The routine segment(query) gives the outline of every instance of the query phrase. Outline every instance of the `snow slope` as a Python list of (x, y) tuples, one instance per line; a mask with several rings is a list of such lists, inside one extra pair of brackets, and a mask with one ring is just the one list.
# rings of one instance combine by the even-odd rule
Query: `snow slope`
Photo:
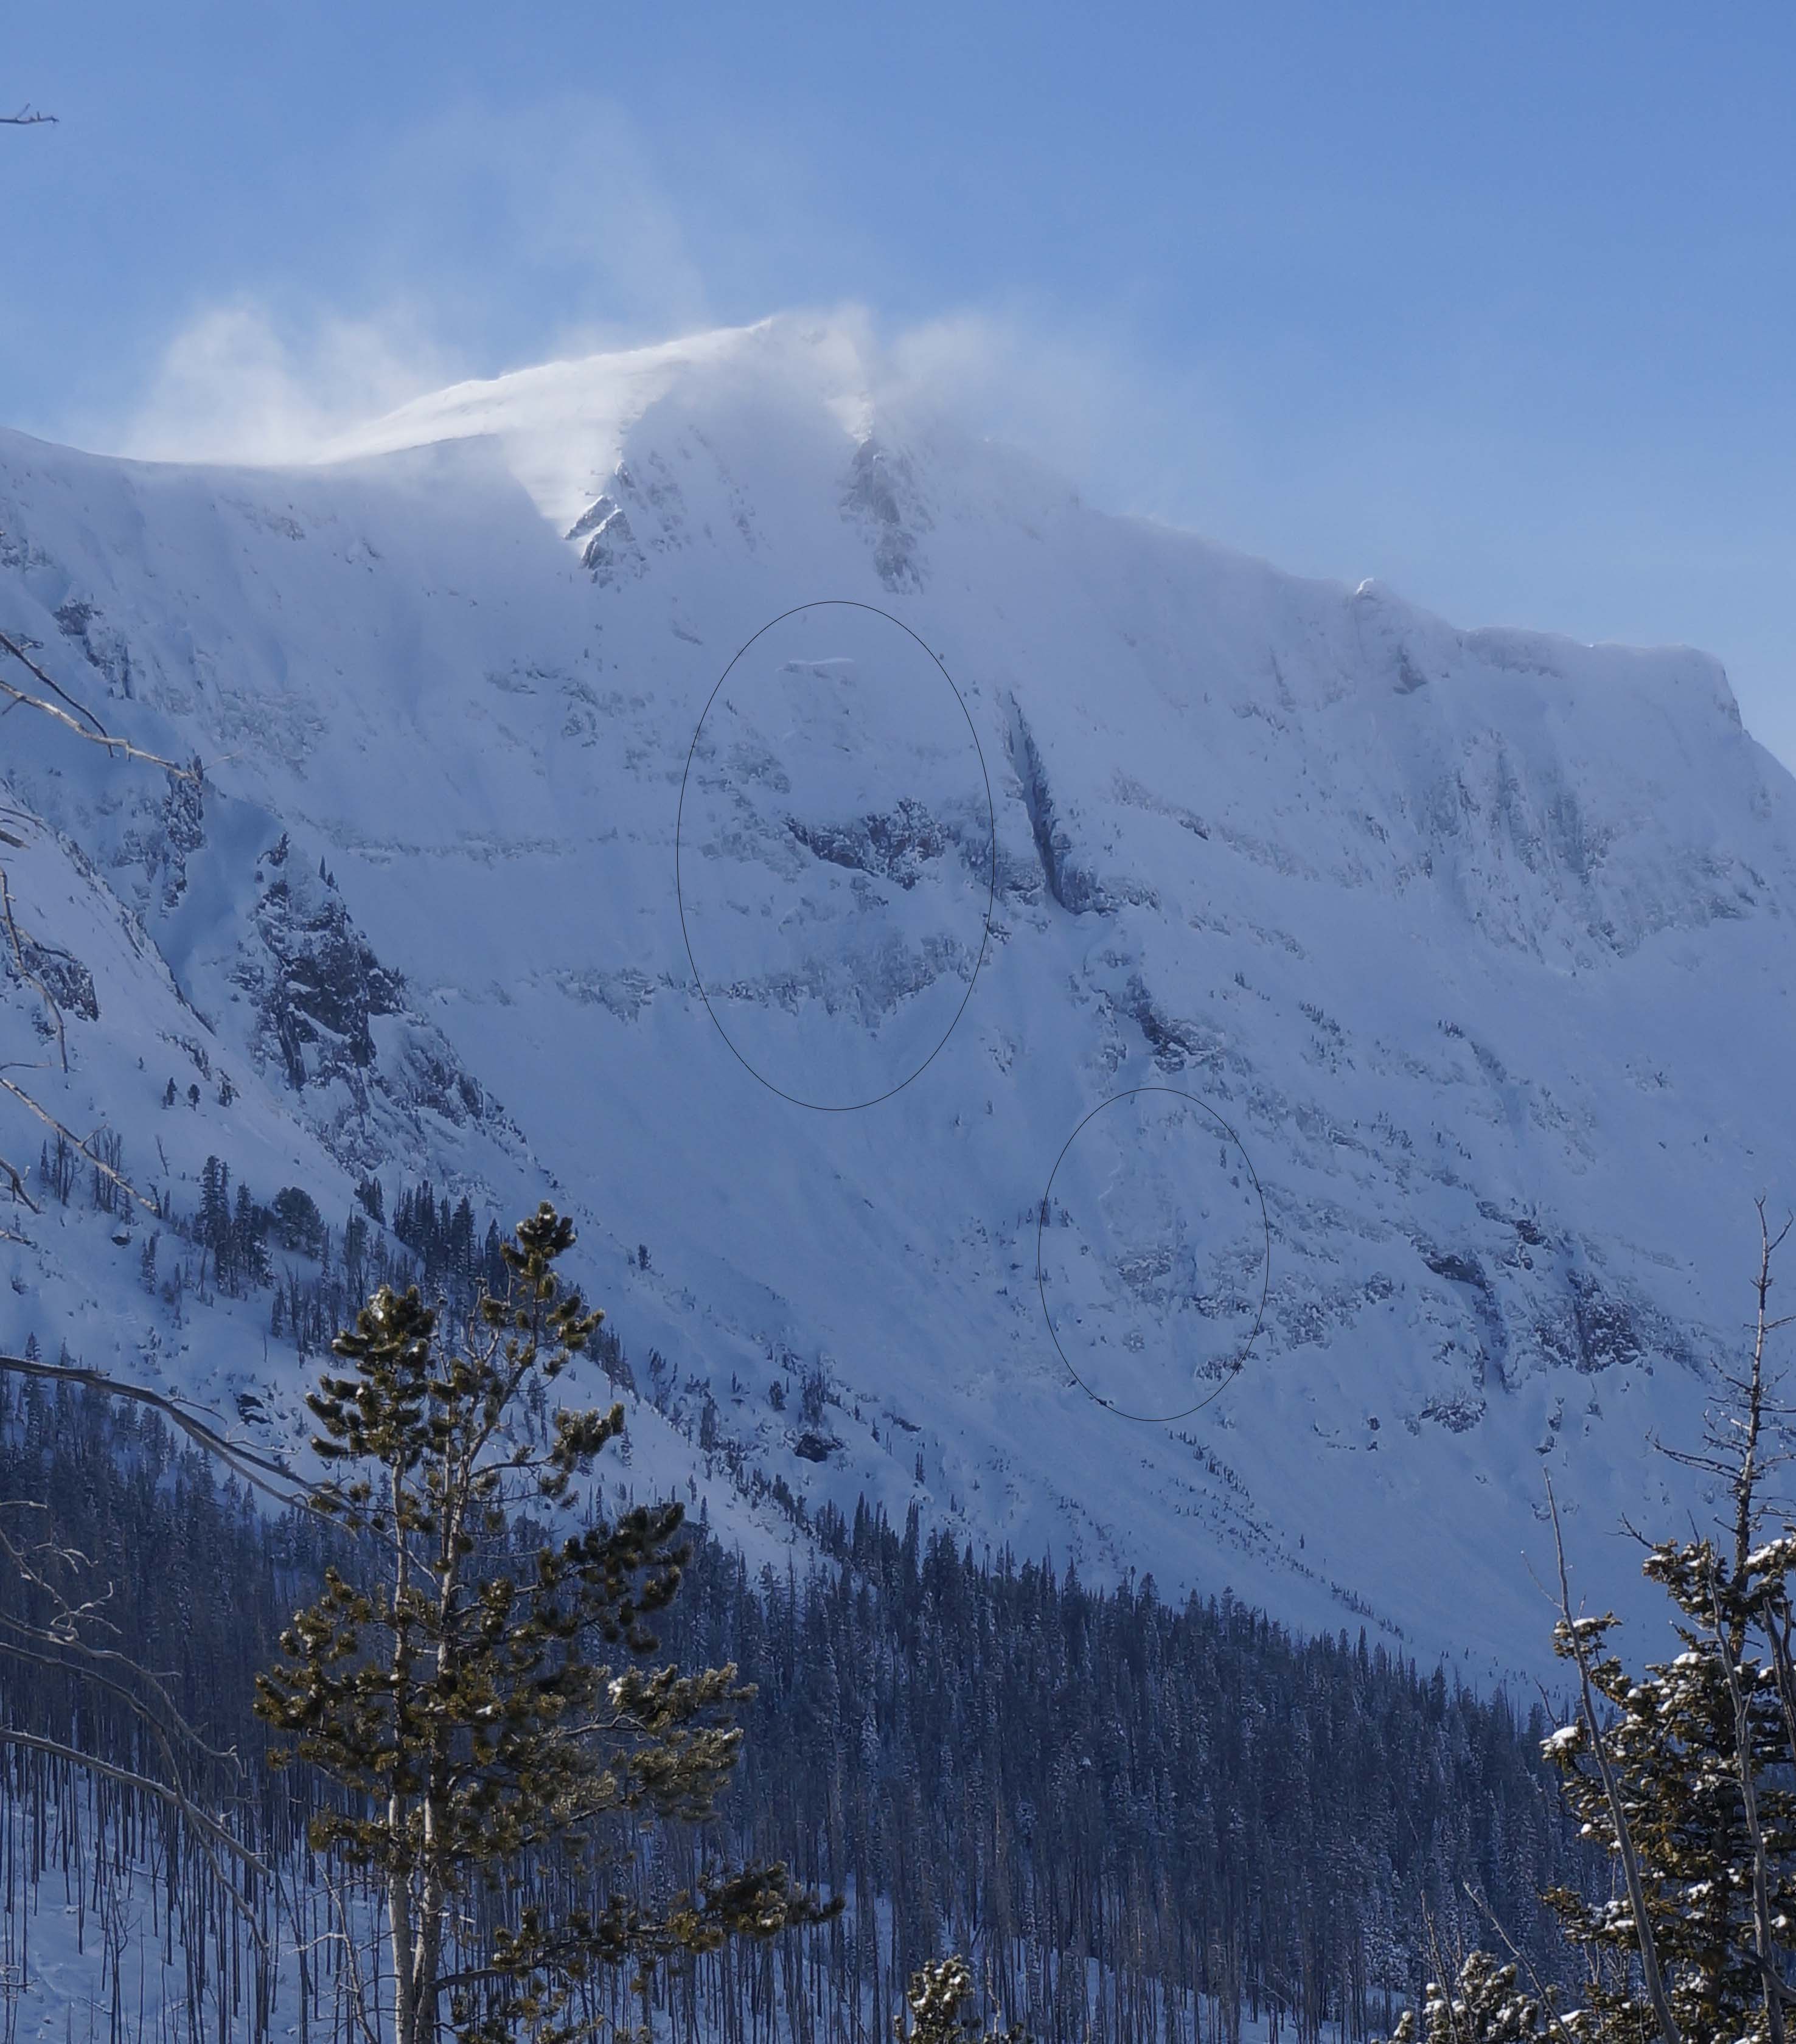
[[(863, 1493), (992, 1544), (1245, 1597), (1304, 1627), (1377, 1624), (1479, 1673), (1545, 1663), (1541, 1470), (1553, 1470), (1591, 1596), (1645, 1610), (1617, 1520), (1671, 1502), (1674, 1475), (1647, 1437), (1687, 1431), (1748, 1307), (1756, 1193), (1788, 1197), (1796, 790), (1750, 736), (1712, 659), (1446, 625), (1382, 588), (1302, 582), (1173, 530), (1100, 513), (1021, 457), (876, 405), (843, 333), (782, 321), (445, 391), (284, 472), (136, 465), (0, 436), (0, 624), (144, 747), (206, 763), (204, 798), (17, 713), (4, 720), (0, 796), (32, 821), (8, 867), (21, 923), (91, 978), (91, 1016), (63, 1002), (71, 1071), (36, 1078), (85, 1128), (109, 1114), (134, 1167), (190, 1208), (209, 1153), (263, 1197), (298, 1182), (337, 1221), (362, 1174), (430, 1175), (506, 1212), (550, 1187), (580, 1216), (590, 1271), (637, 1369), (641, 1454), (755, 1543), (792, 1534), (731, 1472), (757, 1467), (815, 1505)], [(39, 1341), (291, 1416), (300, 1370), (256, 1300), (168, 1316), (138, 1281), (142, 1230), (55, 1204), (6, 1216), (0, 1338)], [(9, 966), (4, 1055), (52, 1056), (33, 989)], [(29, 1157), (40, 1131), (0, 1102), (0, 1155)]]

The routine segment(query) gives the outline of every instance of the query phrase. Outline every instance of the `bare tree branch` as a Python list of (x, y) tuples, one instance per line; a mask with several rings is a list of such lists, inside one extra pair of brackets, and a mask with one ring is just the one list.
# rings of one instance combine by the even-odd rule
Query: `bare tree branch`
[[(385, 2044), (379, 2024), (369, 2018), (370, 1996), (363, 1981), (359, 1946), (352, 1932), (342, 1885), (328, 1862), (321, 1862), (317, 1873), (338, 1915), (340, 1940), (350, 1975), (352, 1992), (347, 2005), (350, 2017), (370, 2044)], [(375, 1967), (379, 1970), (379, 1943), (375, 1942)]]
[[(72, 1629), (84, 1619), (111, 1625), (100, 1616), (100, 1607), (112, 1595), (110, 1584), (105, 1598), (90, 1600), (73, 1606), (59, 1587), (33, 1565), (37, 1558), (49, 1556), (71, 1568), (95, 1566), (94, 1559), (72, 1546), (44, 1541), (21, 1549), (0, 1526), (0, 1546), (22, 1577), (48, 1595), (58, 1608), (50, 1637), (74, 1636)], [(0, 1499), (0, 1508), (48, 1513), (49, 1505), (37, 1499)], [(0, 1616), (0, 1624), (12, 1622)]]
[(32, 110), (28, 102), (15, 115), (0, 117), (0, 125), (25, 126), (38, 125), (55, 125), (59, 118), (53, 114)]
[(1660, 1973), (1656, 1938), (1647, 1912), (1643, 1878), (1626, 1808), (1598, 1719), (1587, 1646), (1571, 1606), (1567, 1567), (1558, 1509), (1549, 1473), (1544, 1479), (1555, 1539), (1559, 1583), (1559, 1604), (1566, 1636), (1580, 1676), (1582, 1706), (1592, 1750), (1613, 1823), (1648, 1992), (1663, 2044), (1683, 2044)]
[(0, 651), (17, 659), (38, 681), (62, 698), (78, 715), (0, 680), (0, 694), (11, 699), (12, 706), (30, 705), (56, 720), (76, 735), (112, 752), (116, 756), (136, 759), (159, 766), (183, 779), (198, 782), (202, 774), (194, 766), (182, 766), (108, 733), (97, 717), (57, 684), (11, 636), (0, 632)]
[(104, 737), (109, 735), (98, 717), (82, 701), (66, 690), (31, 658), (25, 647), (6, 634), (0, 634), (0, 648), (16, 657), (39, 682), (59, 697), (67, 708), (87, 721), (98, 736)]
[[(1733, 1577), (1740, 1579), (1756, 1530), (1779, 1504), (1787, 1508), (1794, 1500), (1765, 1496), (1768, 1479), (1796, 1458), (1790, 1434), (1796, 1412), (1779, 1397), (1767, 1354), (1768, 1337), (1790, 1324), (1790, 1317), (1771, 1318), (1768, 1307), (1774, 1258), (1796, 1224), (1796, 1217), (1788, 1217), (1774, 1234), (1767, 1223), (1766, 1200), (1762, 1197), (1755, 1201), (1760, 1234), (1760, 1258), (1752, 1283), (1756, 1301), (1749, 1359), (1736, 1370), (1721, 1366), (1716, 1370), (1723, 1397), (1705, 1413), (1701, 1450), (1674, 1448), (1652, 1435), (1652, 1444), (1671, 1460), (1725, 1488), (1733, 1512), (1723, 1527), (1731, 1536)], [(1736, 1654), (1741, 1642), (1736, 1626), (1734, 1643)]]
[[(0, 1157), (0, 1174), (4, 1174), (10, 1184), (10, 1189), (15, 1201), (24, 1204), (33, 1213), (41, 1212), (25, 1189), (25, 1181), (18, 1170), (3, 1157)], [(10, 1238), (22, 1241), (25, 1238), (14, 1236)]]
[(90, 1147), (90, 1139), (80, 1139), (22, 1089), (0, 1073), (0, 1089), (10, 1093), (94, 1166), (95, 1170), (107, 1178), (145, 1210), (160, 1220), (163, 1216), (157, 1204), (138, 1191), (116, 1168), (96, 1155)]
[[(1736, 1628), (1724, 1623), (1712, 1552), (1705, 1546), (1706, 1585), (1709, 1596), (1713, 1637), (1726, 1678), (1734, 1721), (1736, 1766), (1747, 1834), (1752, 1847), (1754, 1955), (1763, 1985), (1770, 2044), (1785, 2044), (1784, 2002), (1796, 1998), (1785, 1985), (1774, 1964), (1768, 1851), (1758, 1808), (1749, 1705), (1740, 1681), (1738, 1662), (1741, 1643), (1734, 1638)], [(1761, 1273), (1761, 1318), (1766, 1279)]]
[[(57, 1650), (56, 1656), (10, 1639), (0, 1639), (0, 1654), (9, 1654), (75, 1675), (83, 1675), (120, 1695), (136, 1712), (161, 1735), (165, 1731), (141, 1698), (115, 1678), (91, 1668), (77, 1669), (60, 1656), (72, 1653), (93, 1663), (115, 1666), (147, 1683), (167, 1712), (179, 1737), (206, 1758), (240, 1770), (241, 1763), (235, 1751), (212, 1748), (183, 1716), (171, 1697), (160, 1676), (130, 1656), (111, 1649), (98, 1647), (77, 1637), (34, 1626), (0, 1612), (0, 1627)], [(42, 1587), (48, 1587), (42, 1577), (21, 1569)]]
[[(149, 1732), (162, 1755), (175, 1785), (181, 1793), (191, 1795), (168, 1730), (127, 1684), (94, 1671), (74, 1667), (60, 1654), (10, 1640), (0, 1640), (0, 1653), (39, 1667), (83, 1677), (120, 1698)], [(117, 1657), (135, 1672), (144, 1673), (125, 1657)], [(202, 1750), (210, 1755), (212, 1749), (202, 1746)]]
[(0, 1371), (67, 1383), (144, 1403), (160, 1412), (193, 1441), (217, 1458), (242, 1479), (282, 1504), (302, 1510), (311, 1510), (306, 1492), (294, 1487), (299, 1481), (286, 1466), (222, 1435), (171, 1398), (149, 1388), (117, 1380), (85, 1366), (47, 1363), (40, 1359), (0, 1354)]
[(250, 1934), (266, 1959), (269, 1949), (251, 1904), (224, 1872), (213, 1848), (221, 1849), (248, 1869), (266, 1879), (272, 1878), (266, 1865), (183, 1791), (40, 1735), (0, 1725), (0, 1742), (40, 1751), (129, 1786), (172, 1808), (195, 1831), (199, 1846), (223, 1888), (245, 1922)]
[(21, 978), (39, 993), (54, 1021), (63, 1072), (66, 1074), (69, 1069), (65, 1028), (60, 1008), (42, 977), (33, 972), (25, 954), (24, 945), (13, 914), (11, 897), (5, 869), (0, 866), (0, 916), (3, 918), (17, 970)]
[(39, 1735), (0, 1725), (0, 1742), (39, 1751), (100, 1773), (148, 1795), (173, 1808), (206, 1837), (252, 1871), (267, 1879), (270, 1871), (260, 1858), (240, 1842), (223, 1825), (175, 1788)]
[[(0, 1627), (18, 1637), (0, 1637), (0, 1654), (83, 1679), (120, 1697), (148, 1733), (161, 1756), (169, 1779), (161, 1785), (74, 1749), (63, 1749), (21, 1728), (0, 1727), (0, 1741), (69, 1755), (87, 1769), (141, 1788), (174, 1808), (194, 1828), (199, 1849), (235, 1908), (244, 1917), (259, 1949), (267, 1957), (267, 1942), (250, 1904), (226, 1874), (213, 1848), (219, 1842), (260, 1873), (267, 1871), (203, 1808), (182, 1764), (183, 1750), (241, 1771), (237, 1754), (212, 1748), (186, 1720), (157, 1673), (130, 1655), (92, 1645), (79, 1635), (82, 1621), (98, 1622), (101, 1598), (73, 1605), (60, 1585), (36, 1563), (36, 1557), (51, 1556), (71, 1567), (92, 1567), (92, 1558), (74, 1547), (44, 1541), (23, 1549), (0, 1527), (0, 1546), (21, 1578), (48, 1595), (56, 1610), (48, 1629), (0, 1613)], [(140, 1694), (102, 1667), (115, 1669), (147, 1685), (172, 1721), (166, 1724)], [(9, 1500), (2, 1502), (44, 1511), (37, 1500)], [(78, 1666), (67, 1657), (72, 1654), (94, 1665)]]

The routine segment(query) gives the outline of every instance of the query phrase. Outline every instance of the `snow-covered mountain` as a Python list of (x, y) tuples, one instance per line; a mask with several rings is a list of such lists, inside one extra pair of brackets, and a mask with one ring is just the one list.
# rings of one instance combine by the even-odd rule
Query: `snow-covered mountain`
[[(1379, 1624), (1475, 1672), (1544, 1661), (1540, 1472), (1552, 1470), (1591, 1595), (1638, 1600), (1618, 1517), (1658, 1509), (1675, 1476), (1648, 1436), (1688, 1431), (1749, 1307), (1756, 1193), (1786, 1197), (1796, 1093), (1786, 1051), (1796, 940), (1796, 787), (1745, 731), (1714, 661), (1444, 624), (1380, 587), (1303, 582), (1174, 530), (1090, 509), (1063, 481), (918, 413), (882, 408), (843, 333), (782, 321), (448, 390), (287, 471), (144, 466), (0, 436), (0, 628), (141, 747), (206, 765), (203, 789), (104, 754), (26, 710), (0, 724), (5, 863), (23, 948), (6, 960), (0, 1057), (38, 1060), (31, 1089), (69, 1125), (116, 1131), (126, 1175), (191, 1210), (208, 1155), (262, 1198), (297, 1184), (339, 1225), (360, 1179), (421, 1177), (506, 1214), (548, 1191), (579, 1216), (591, 1289), (609, 1304), (640, 1388), (636, 1452), (753, 1543), (792, 1539), (790, 1517), (741, 1483), (756, 1469), (815, 1506), (863, 1493), (992, 1545), (1240, 1595), (1305, 1627)], [(260, 1296), (175, 1310), (144, 1281), (148, 1223), (51, 1198), (5, 1212), (0, 1340), (37, 1340), (293, 1424), (302, 1368)], [(0, 1156), (32, 1158), (44, 1128), (0, 1100)]]

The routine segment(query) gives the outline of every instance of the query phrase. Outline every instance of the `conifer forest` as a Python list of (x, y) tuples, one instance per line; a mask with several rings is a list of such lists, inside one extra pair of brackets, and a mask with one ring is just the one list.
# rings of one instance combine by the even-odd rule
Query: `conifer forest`
[[(1540, 1755), (1540, 1712), (1484, 1698), (1359, 1636), (1301, 1640), (1230, 1599), (1163, 1603), (1150, 1582), (1101, 1592), (1039, 1560), (983, 1561), (862, 1510), (817, 1528), (826, 1559), (799, 1573), (754, 1572), (701, 1532), (680, 1593), (655, 1623), (662, 1651), (678, 1662), (733, 1662), (753, 1677), (740, 1765), (714, 1823), (730, 1850), (789, 1864), (798, 1880), (850, 1899), (840, 1917), (773, 1947), (692, 1956), (655, 1986), (675, 2036), (841, 2042), (876, 2034), (911, 1973), (945, 1948), (967, 1953), (1033, 2035), (1057, 2040), (1234, 2039), (1267, 2022), (1302, 2038), (1377, 2035), (1444, 1950), (1476, 1942), (1486, 1903), (1548, 1971), (1561, 1962), (1540, 1892), (1595, 1873)], [(99, 1561), (120, 1637), (160, 1642), (171, 1705), (212, 1750), (237, 1756), (207, 1777), (223, 1823), (268, 1869), (246, 1917), (233, 1911), (216, 1857), (150, 1798), (27, 1747), (6, 1750), (0, 1966), (28, 1967), (26, 1892), (69, 1899), (107, 1965), (110, 2037), (125, 2037), (145, 1940), (184, 1965), (183, 2039), (270, 2034), (270, 1971), (291, 1953), (283, 1901), (308, 1885), (307, 1822), (327, 1791), (304, 1770), (271, 1773), (251, 1704), (253, 1675), (340, 1543), (302, 1516), (273, 1516), (156, 1416), (27, 1381), (0, 1404), (0, 1496), (40, 1499), (49, 1508), (32, 1533)], [(13, 1658), (6, 1672), (6, 1724), (66, 1740), (131, 1773), (156, 1771), (156, 1737), (124, 1700), (67, 1667)], [(310, 2037), (344, 2034), (344, 1985), (326, 1950), (310, 1962), (297, 2008)], [(698, 1842), (671, 1824), (657, 1834), (638, 1876), (684, 1881)], [(0, 1585), (0, 1623), (16, 1638), (53, 1613), (12, 1575)], [(629, 2019), (629, 1996), (613, 1980), (604, 2011)]]

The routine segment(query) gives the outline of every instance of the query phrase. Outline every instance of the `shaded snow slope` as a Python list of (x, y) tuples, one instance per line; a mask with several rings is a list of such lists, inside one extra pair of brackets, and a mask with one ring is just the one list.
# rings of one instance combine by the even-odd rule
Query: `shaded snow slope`
[[(1753, 1194), (1781, 1195), (1796, 1105), (1787, 1058), (1796, 840), (1790, 778), (1748, 736), (1713, 660), (1444, 625), (1382, 589), (1301, 582), (1168, 529), (1102, 515), (1021, 459), (871, 405), (843, 336), (781, 324), (548, 368), (421, 400), (302, 471), (136, 466), (0, 438), (0, 621), (145, 746), (208, 765), (203, 801), (14, 716), (5, 724), (5, 789), (39, 823), (14, 893), (98, 989), (95, 1016), (67, 1016), (71, 1102), (113, 1113), (128, 1156), (187, 1204), (206, 1154), (256, 1185), (306, 1184), (334, 1219), (363, 1173), (422, 1173), (506, 1208), (552, 1185), (582, 1216), (590, 1275), (635, 1359), (663, 1358), (644, 1442), (757, 1539), (779, 1525), (733, 1494), (732, 1464), (777, 1475), (811, 1504), (865, 1493), (993, 1544), (1247, 1597), (1303, 1626), (1383, 1624), (1471, 1669), (1543, 1664), (1548, 1615), (1521, 1560), (1540, 1553), (1542, 1466), (1553, 1470), (1594, 1594), (1644, 1608), (1614, 1523), (1670, 1496), (1648, 1432), (1686, 1430), (1748, 1306)], [(0, 1247), (0, 1331), (134, 1362), (147, 1302), (103, 1218), (56, 1207)], [(252, 1300), (160, 1336), (159, 1366), (217, 1395), (233, 1369), (290, 1400), (299, 1366)], [(1057, 1350), (1035, 1280), (1042, 1191), (1081, 1118), (1111, 1097), (1149, 1087), (1080, 1136), (1043, 1231)], [(40, 1053), (37, 997), (17, 974), (5, 987), (10, 1055)], [(1119, 1419), (1081, 1391), (1067, 1366), (1125, 1410), (1202, 1410), (1156, 1426)], [(806, 615), (719, 680), (763, 625), (800, 605)], [(9, 1119), (0, 1154), (32, 1153), (37, 1135)]]

